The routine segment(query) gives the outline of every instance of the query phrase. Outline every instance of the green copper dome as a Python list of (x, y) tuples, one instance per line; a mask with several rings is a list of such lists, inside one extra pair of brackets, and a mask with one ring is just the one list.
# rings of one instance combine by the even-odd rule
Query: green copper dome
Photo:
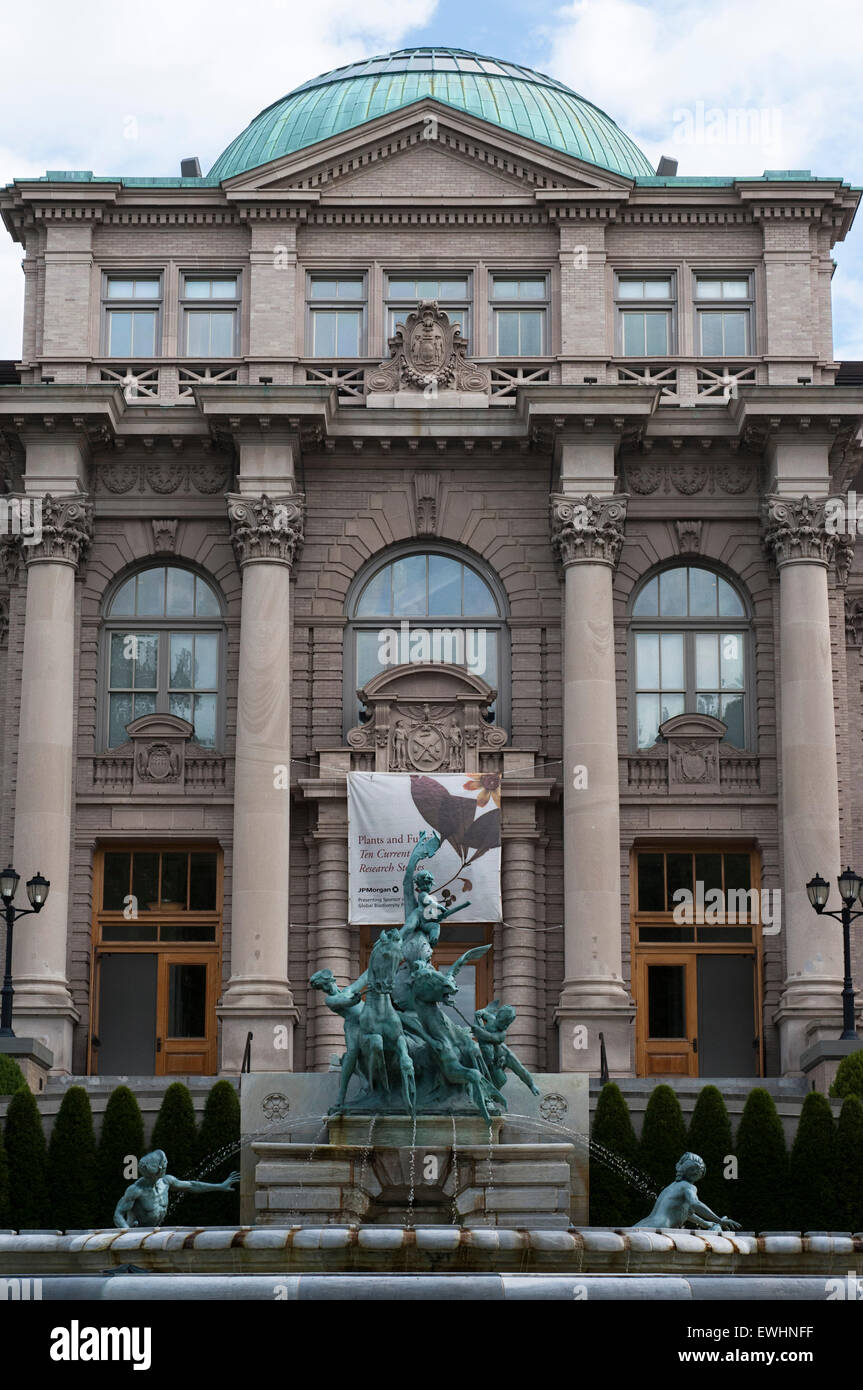
[(425, 47), (405, 49), (336, 69), (308, 82), (263, 110), (217, 159), (209, 173), (207, 182), (224, 180), (345, 131), (427, 96), (599, 167), (631, 177), (654, 174), (648, 159), (606, 113), (556, 80), (525, 67), (462, 50)]

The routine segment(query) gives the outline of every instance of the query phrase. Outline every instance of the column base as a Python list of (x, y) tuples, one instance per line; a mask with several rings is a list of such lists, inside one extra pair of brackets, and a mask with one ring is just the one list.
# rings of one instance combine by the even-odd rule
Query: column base
[(634, 1033), (635, 1005), (622, 981), (592, 979), (584, 982), (565, 982), (555, 1015), (559, 1036), (559, 1070), (599, 1075), (601, 1070), (601, 1042), (598, 1034), (603, 1033), (609, 1074), (613, 1076), (634, 1076)]
[(818, 1042), (838, 1039), (842, 1031), (841, 979), (823, 978), (814, 983), (794, 982), (786, 985), (774, 1017), (779, 1034), (781, 1075), (798, 1076), (803, 1074), (801, 1058), (807, 1049)]
[(221, 1024), (221, 1045), (220, 1070), (237, 1074), (241, 1071), (249, 1032), (253, 1035), (250, 1047), (251, 1070), (283, 1072), (294, 1070), (293, 1044), (294, 1031), (300, 1017), (287, 982), (237, 981), (229, 985), (223, 999), (216, 1012)]
[(75, 1027), (80, 1021), (80, 1016), (65, 982), (58, 982), (37, 978), (15, 977), (12, 1024), (16, 1037), (33, 1039), (53, 1054), (53, 1074), (69, 1074), (73, 1073), (73, 1044)]

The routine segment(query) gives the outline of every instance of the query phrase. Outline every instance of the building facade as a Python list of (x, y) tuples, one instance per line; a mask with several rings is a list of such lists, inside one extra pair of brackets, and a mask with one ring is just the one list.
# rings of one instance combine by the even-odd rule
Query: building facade
[[(0, 386), (7, 540), (3, 548), (2, 851), (25, 877), (41, 868), (53, 885), (44, 912), (18, 926), (14, 954), (16, 1031), (44, 1040), (59, 1072), (152, 1075), (273, 1070), (324, 1070), (341, 1044), (341, 1025), (306, 983), (325, 964), (346, 981), (362, 969), (371, 939), (347, 920), (346, 771), (465, 771), (501, 798), (503, 923), (445, 928), (440, 957), (486, 940), (493, 946), (462, 1007), (502, 997), (519, 1011), (509, 1039), (530, 1068), (599, 1071), (601, 1033), (612, 1074), (674, 1077), (799, 1075), (804, 1052), (841, 1029), (842, 929), (812, 911), (804, 884), (818, 871), (830, 880), (863, 850), (863, 570), (824, 502), (852, 490), (859, 470), (863, 390), (837, 384), (831, 330), (831, 247), (848, 233), (860, 194), (842, 182), (791, 170), (750, 178), (661, 177), (608, 116), (555, 81), (519, 67), (454, 50), (408, 50), (327, 74), (263, 111), (202, 177), (110, 178), (69, 170), (14, 182), (0, 194), (4, 225), (23, 248), (26, 289), (20, 383)], [(381, 629), (400, 633), (399, 659), (381, 656)]]

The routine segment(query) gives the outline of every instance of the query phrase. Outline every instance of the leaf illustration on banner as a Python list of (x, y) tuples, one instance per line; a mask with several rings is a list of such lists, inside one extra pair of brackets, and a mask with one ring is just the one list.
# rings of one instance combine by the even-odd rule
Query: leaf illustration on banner
[(468, 797), (458, 797), (451, 795), (441, 783), (430, 777), (410, 775), (411, 796), (415, 806), (422, 816), (439, 834), (442, 840), (448, 841), (464, 861), (467, 847), (471, 842), (466, 838), (476, 817), (477, 805), (475, 799)]
[(471, 891), (473, 886), (471, 881), (464, 877), (461, 881), (462, 890), (465, 892)]
[(477, 850), (467, 862), (471, 863), (489, 851), (500, 847), (501, 839), (500, 812), (496, 809), (479, 816), (466, 833), (464, 840), (465, 846)]

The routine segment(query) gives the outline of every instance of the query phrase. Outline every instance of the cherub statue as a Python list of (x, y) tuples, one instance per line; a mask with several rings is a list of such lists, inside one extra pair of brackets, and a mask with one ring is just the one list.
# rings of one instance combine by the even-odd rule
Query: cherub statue
[(118, 1202), (114, 1214), (114, 1225), (122, 1230), (138, 1226), (161, 1227), (167, 1214), (171, 1190), (199, 1193), (230, 1190), (240, 1179), (240, 1172), (234, 1172), (221, 1183), (210, 1183), (197, 1180), (180, 1180), (167, 1173), (167, 1158), (163, 1150), (155, 1150), (141, 1157), (138, 1164), (138, 1179), (128, 1187)]
[(402, 954), (410, 966), (417, 960), (430, 960), (440, 935), (440, 922), (471, 904), (468, 900), (447, 909), (432, 895), (433, 875), (427, 870), (415, 870), (420, 860), (432, 857), (440, 847), (441, 839), (435, 832), (428, 836), (422, 831), (410, 856), (403, 880), (405, 922), (401, 930)]
[(706, 1174), (706, 1166), (700, 1156), (688, 1151), (682, 1155), (676, 1166), (676, 1180), (664, 1188), (658, 1196), (651, 1211), (642, 1221), (635, 1223), (637, 1228), (666, 1229), (681, 1229), (688, 1221), (699, 1228), (716, 1233), (726, 1230), (739, 1230), (741, 1225), (726, 1216), (720, 1217), (699, 1200), (695, 1184)]
[(505, 1043), (506, 1033), (516, 1018), (516, 1011), (514, 1007), (495, 1002), (476, 1011), (471, 1031), (480, 1044), (480, 1050), (492, 1080), (499, 1089), (506, 1084), (506, 1070), (512, 1071), (537, 1096), (540, 1092), (529, 1072)]

